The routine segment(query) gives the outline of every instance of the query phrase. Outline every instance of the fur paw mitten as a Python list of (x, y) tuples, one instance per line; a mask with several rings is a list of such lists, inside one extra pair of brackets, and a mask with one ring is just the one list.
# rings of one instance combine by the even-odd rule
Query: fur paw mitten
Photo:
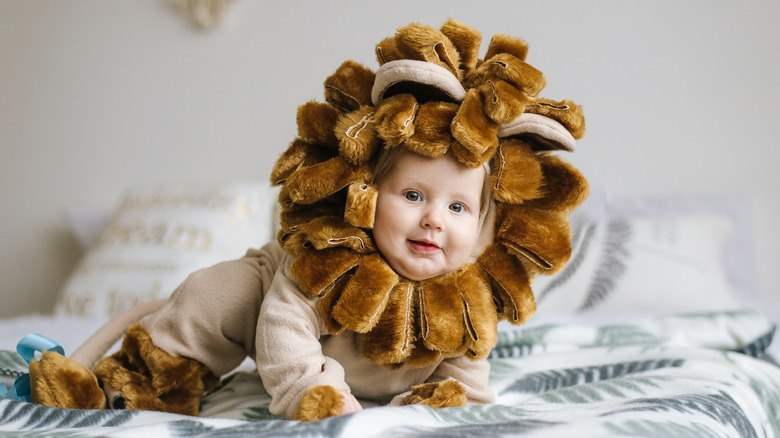
[(294, 415), (293, 419), (299, 421), (317, 421), (326, 418), (341, 415), (344, 411), (344, 404), (343, 397), (339, 392), (329, 385), (320, 385), (309, 388), (300, 401)]
[(96, 376), (85, 366), (55, 352), (49, 351), (44, 351), (40, 360), (34, 360), (30, 362), (31, 399), (33, 403), (54, 407), (73, 409), (102, 409), (106, 407), (106, 398)]
[(110, 398), (109, 403), (115, 408), (124, 408), (138, 410), (152, 410), (198, 416), (200, 400), (205, 392), (214, 388), (220, 380), (206, 366), (194, 360), (170, 355), (154, 345), (149, 335), (138, 323), (127, 329), (120, 351), (100, 360), (93, 371), (103, 381), (106, 393)]
[(404, 398), (404, 404), (408, 405), (415, 404), (420, 404), (435, 408), (440, 408), (462, 406), (466, 405), (466, 391), (458, 381), (452, 380), (446, 380), (441, 382), (426, 383), (418, 385), (412, 387), (412, 392)]

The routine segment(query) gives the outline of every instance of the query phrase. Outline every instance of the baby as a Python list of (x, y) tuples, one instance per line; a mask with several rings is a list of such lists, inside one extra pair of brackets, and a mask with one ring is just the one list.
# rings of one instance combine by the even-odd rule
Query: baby
[(271, 396), (270, 411), (290, 419), (313, 420), (359, 411), (365, 405), (423, 404), (435, 408), (493, 402), (486, 357), (495, 344), (498, 319), (521, 325), (535, 312), (535, 303), (529, 281), (536, 275), (554, 273), (565, 265), (571, 253), (569, 213), (587, 197), (587, 182), (577, 170), (548, 151), (574, 149), (574, 141), (584, 133), (584, 120), (578, 105), (535, 97), (544, 85), (542, 74), (524, 62), (527, 47), (524, 41), (501, 35), (493, 37), (483, 62), (477, 60), (480, 33), (451, 19), (439, 30), (413, 23), (376, 46), (381, 68), (375, 73), (349, 60), (325, 81), (326, 103), (310, 102), (298, 108), (298, 136), (276, 162), (271, 179), (280, 186), (282, 211), (279, 239), (240, 258), (192, 273), (163, 305), (126, 330), (121, 350), (89, 368), (106, 349), (70, 360), (50, 351), (29, 365), (33, 401), (59, 407), (148, 409), (197, 415), (202, 396), (248, 356), (254, 359), (264, 386)]
[[(421, 383), (454, 379), (464, 386), (466, 399), (472, 403), (488, 403), (494, 399), (488, 384), (489, 367), (485, 360), (474, 361), (462, 357), (447, 359), (422, 368), (404, 367), (392, 370), (377, 365), (360, 355), (360, 335), (348, 330), (334, 336), (328, 335), (318, 305), (319, 298), (306, 297), (289, 276), (290, 259), (274, 241), (259, 251), (250, 251), (244, 259), (220, 264), (193, 274), (178, 288), (162, 310), (143, 319), (141, 323), (155, 345), (171, 355), (189, 358), (203, 364), (217, 376), (233, 369), (248, 355), (256, 360), (259, 374), (271, 398), (270, 411), (294, 419), (301, 399), (310, 388), (325, 385), (334, 388), (342, 398), (343, 414), (362, 409), (356, 397), (381, 403), (402, 404), (410, 387)], [(437, 158), (424, 157), (400, 147), (393, 148), (379, 163), (376, 178), (378, 193), (373, 234), (378, 250), (398, 275), (418, 281), (454, 272), (474, 256), (483, 218), (490, 201), (485, 192), (487, 178), (486, 167), (468, 168), (448, 153)]]

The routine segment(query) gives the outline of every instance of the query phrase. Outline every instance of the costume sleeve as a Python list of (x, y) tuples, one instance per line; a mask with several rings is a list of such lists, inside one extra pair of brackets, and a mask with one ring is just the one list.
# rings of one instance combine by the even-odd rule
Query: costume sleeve
[(258, 319), (256, 339), (257, 369), (265, 387), (272, 399), (269, 408), (272, 413), (292, 418), (301, 398), (310, 387), (318, 385), (330, 385), (335, 389), (350, 392), (345, 380), (343, 367), (336, 361), (323, 354), (320, 339), (324, 331), (320, 315), (316, 308), (316, 299), (307, 299), (281, 270), (275, 277), (262, 305)]

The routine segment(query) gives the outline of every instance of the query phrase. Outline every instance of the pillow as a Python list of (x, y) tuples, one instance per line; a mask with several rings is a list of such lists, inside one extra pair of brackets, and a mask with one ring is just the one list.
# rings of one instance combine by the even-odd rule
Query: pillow
[(232, 183), (212, 186), (191, 186), (177, 185), (140, 187), (128, 191), (110, 221), (67, 280), (59, 295), (55, 310), (57, 314), (84, 316), (113, 316), (138, 304), (168, 297), (179, 284), (193, 271), (224, 261), (241, 257), (249, 248), (262, 246), (272, 239), (274, 231), (275, 191), (266, 184), (256, 183)]
[(757, 278), (754, 260), (753, 235), (754, 225), (752, 196), (735, 193), (691, 193), (681, 192), (646, 194), (614, 194), (591, 182), (591, 194), (584, 204), (572, 214), (572, 228), (577, 229), (585, 222), (628, 217), (678, 217), (684, 215), (717, 216), (727, 220), (731, 224), (729, 233), (725, 240), (723, 269), (732, 292), (744, 301), (756, 302), (758, 298), (757, 291)]
[(653, 314), (737, 309), (740, 305), (727, 280), (724, 268), (724, 254), (725, 242), (730, 230), (730, 222), (726, 217), (715, 215), (679, 215), (674, 216), (644, 217), (640, 216), (597, 220), (580, 224), (572, 240), (572, 256), (567, 266), (556, 275), (537, 277), (533, 285), (540, 314), (576, 313), (601, 316), (636, 313)]

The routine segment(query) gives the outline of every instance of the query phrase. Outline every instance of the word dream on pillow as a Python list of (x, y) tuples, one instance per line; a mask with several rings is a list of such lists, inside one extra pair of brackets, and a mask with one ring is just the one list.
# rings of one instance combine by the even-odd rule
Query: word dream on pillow
[(538, 305), (537, 314), (574, 314), (594, 316), (611, 316), (625, 314), (653, 314), (729, 310), (739, 308), (739, 303), (727, 280), (724, 265), (724, 250), (731, 223), (724, 217), (712, 215), (636, 217), (602, 220), (581, 224), (572, 239), (573, 251), (569, 263), (560, 273), (547, 277), (537, 277), (533, 285)]
[(56, 313), (89, 317), (113, 316), (139, 304), (169, 297), (173, 291), (190, 273), (222, 261), (240, 258), (250, 248), (256, 248), (264, 245), (273, 238), (276, 192), (264, 183), (236, 183), (208, 187), (176, 186), (168, 187), (152, 186), (129, 190), (108, 225), (68, 279), (58, 298)]

